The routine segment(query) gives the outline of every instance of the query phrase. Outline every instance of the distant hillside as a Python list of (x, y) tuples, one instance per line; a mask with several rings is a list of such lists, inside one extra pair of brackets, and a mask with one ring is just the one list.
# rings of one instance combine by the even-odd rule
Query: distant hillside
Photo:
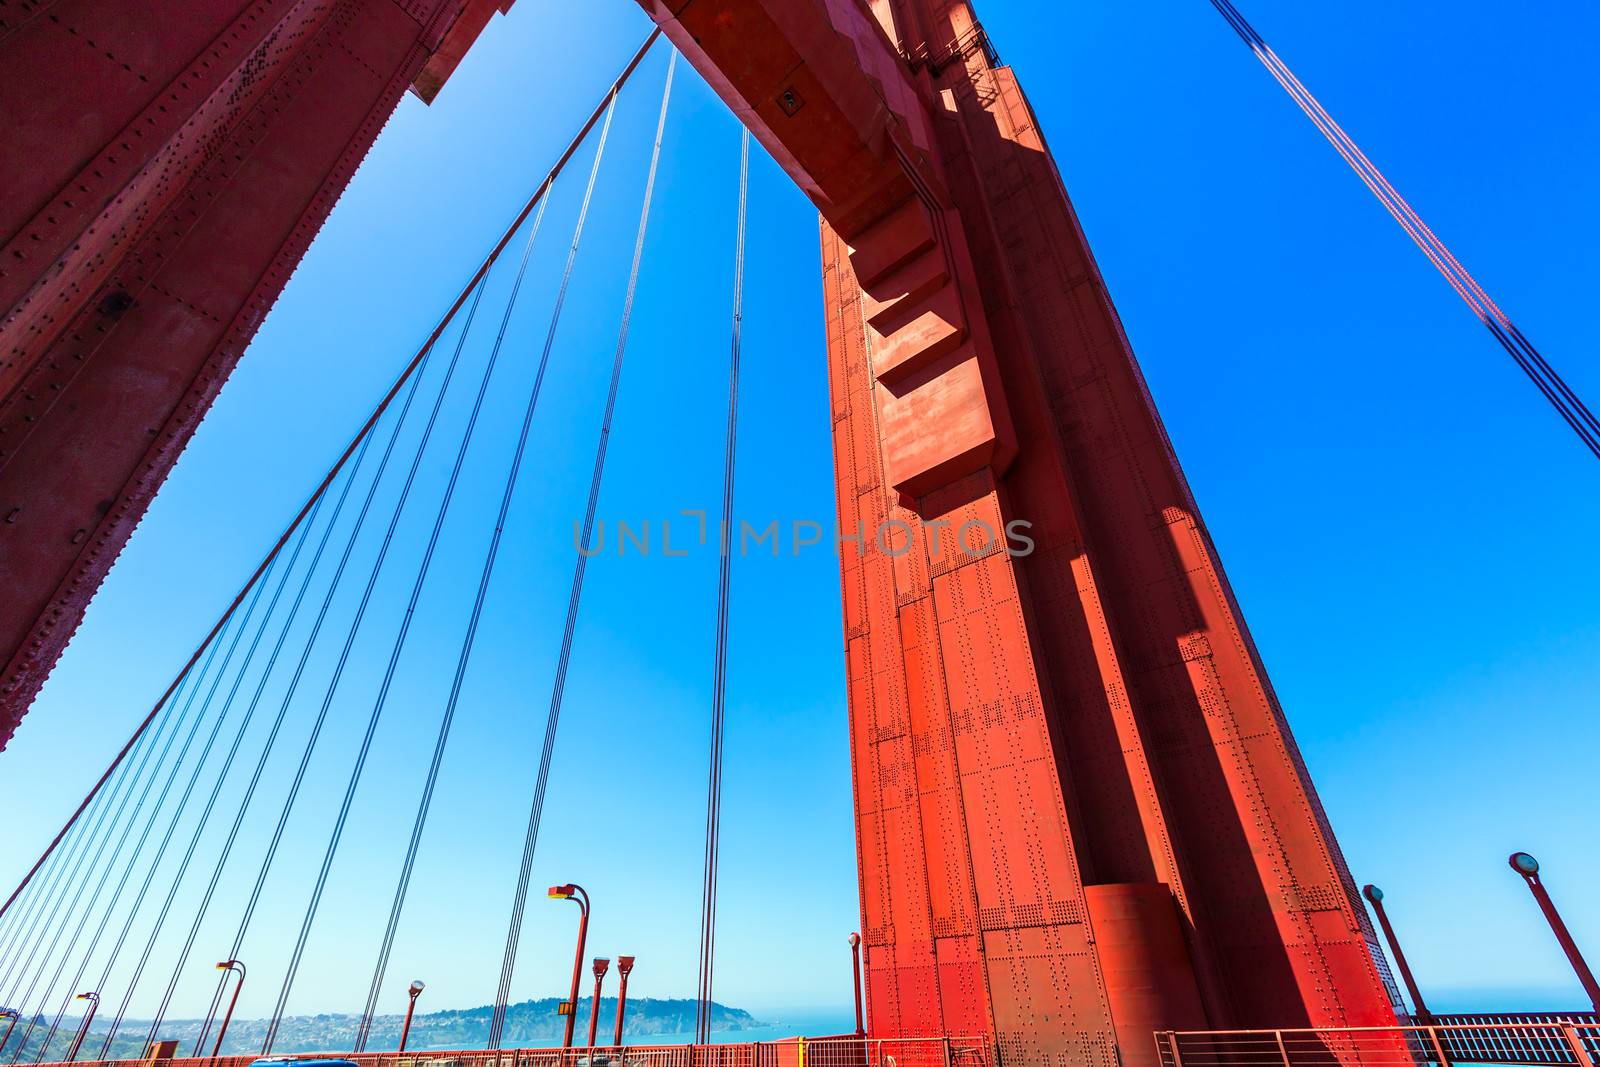
[[(416, 1015), (407, 1049), (472, 1049), (485, 1047), (492, 1007), (488, 1006)], [(273, 1053), (351, 1051), (360, 1017), (350, 1013), (286, 1017), (280, 1025)], [(694, 1031), (695, 1001), (686, 999), (629, 998), (624, 1039), (636, 1043), (668, 1041)], [(548, 998), (509, 1005), (502, 1044), (505, 1048), (559, 1045), (565, 1020), (557, 1014), (558, 998)], [(229, 1025), (222, 1054), (246, 1055), (260, 1052), (265, 1036), (267, 1020), (235, 1018)], [(122, 1024), (110, 1053), (113, 1058), (136, 1058), (142, 1055), (149, 1022), (129, 1019)], [(372, 1051), (393, 1050), (398, 1044), (403, 1014), (377, 1016), (366, 1047)], [(743, 1010), (713, 1003), (712, 1030), (722, 1032), (746, 1030), (763, 1025)], [(180, 1040), (179, 1055), (190, 1055), (199, 1034), (201, 1020), (174, 1020), (163, 1023), (160, 1038)], [(63, 1019), (46, 1058), (64, 1058), (75, 1033), (78, 1018)], [(609, 1041), (615, 1019), (616, 999), (602, 998), (598, 1040)], [(49, 1029), (49, 1018), (42, 1018), (18, 1061), (32, 1060)], [(78, 1058), (95, 1059), (105, 1038), (104, 1028), (92, 1027)], [(581, 1001), (578, 1019), (578, 1041), (586, 1037), (590, 1002)], [(3, 1053), (9, 1061), (28, 1026), (23, 1021)]]

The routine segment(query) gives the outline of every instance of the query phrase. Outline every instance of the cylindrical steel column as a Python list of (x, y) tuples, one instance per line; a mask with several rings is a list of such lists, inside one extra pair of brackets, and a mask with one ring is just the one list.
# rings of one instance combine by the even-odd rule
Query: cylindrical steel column
[(1153, 1035), (1156, 1031), (1204, 1029), (1208, 1024), (1179, 922), (1178, 910), (1169, 887), (1158, 882), (1084, 886), (1084, 892), (1101, 972), (1124, 1067), (1157, 1067), (1158, 1059)]

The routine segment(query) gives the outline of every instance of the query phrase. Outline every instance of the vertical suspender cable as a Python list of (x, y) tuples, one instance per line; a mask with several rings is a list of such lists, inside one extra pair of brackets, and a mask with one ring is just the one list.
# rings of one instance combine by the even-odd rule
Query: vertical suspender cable
[(749, 132), (742, 130), (729, 374), (729, 391), (720, 546), (707, 807), (696, 1025), (696, 1041), (704, 1045), (710, 1041), (714, 967), (724, 727), (732, 529), (734, 512), (736, 441), (748, 187)]
[[(410, 596), (367, 724), (289, 962), (263, 1045), (263, 1057), (271, 1051), (342, 835), (409, 631), (454, 494), (503, 344), (504, 337), (523, 281), (538, 231), (537, 219), (524, 249), (523, 255), (503, 312), (499, 330), (488, 357), (480, 382), (424, 552), (418, 565)], [(324, 712), (330, 704), (363, 617), (379, 568), (375, 568), (324, 698)]]
[[(0, 987), (4, 987), (25, 948), (30, 942), (44, 901), (51, 899), (71, 859), (85, 845), (81, 838), (88, 832), (82, 820), (74, 826), (67, 848), (53, 853), (43, 877), (30, 884), (25, 895), (4, 917), (8, 930), (5, 949), (0, 954)], [(128, 781), (130, 774), (135, 780), (141, 775), (156, 742), (149, 733), (141, 737), (134, 750), (140, 754), (137, 771), (125, 762), (119, 767), (109, 792), (103, 791), (97, 795), (90, 809), (91, 819), (102, 805), (117, 803), (116, 796), (134, 787), (134, 782)], [(170, 714), (156, 732), (163, 730), (173, 722)]]
[[(112, 827), (117, 822), (129, 796), (136, 787), (163, 732), (167, 732), (167, 741), (144, 788), (145, 794), (158, 775), (158, 771), (182, 722), (182, 715), (168, 715), (157, 729), (140, 739), (137, 763), (123, 763), (120, 775), (110, 790), (97, 797), (89, 819), (77, 825), (78, 836), (64, 852), (58, 853), (56, 868), (40, 887), (41, 891), (24, 912), (19, 913), (27, 922), (26, 931), (17, 946), (18, 956), (11, 962), (23, 964), (15, 974), (16, 981), (2, 1003), (12, 1005), (19, 1013), (23, 1009), (16, 997), (27, 968), (37, 951), (49, 924), (39, 927), (39, 920), (44, 917), (45, 901), (53, 901), (56, 908), (64, 897), (71, 874), (64, 882), (60, 876), (69, 869), (75, 873), (85, 847), (89, 846), (109, 810), (115, 808), (118, 814), (112, 821)], [(10, 1036), (18, 1038), (12, 1062), (24, 1051), (37, 1015), (35, 1011), (24, 1028), (8, 1027), (8, 1047)], [(13, 975), (9, 966), (3, 980), (10, 983)], [(198, 684), (198, 675), (192, 675), (185, 682)], [(137, 807), (129, 822), (137, 818)]]
[[(6, 1002), (16, 1002), (20, 987), (82, 864), (87, 852), (98, 852), (94, 843), (105, 818), (110, 810), (124, 806), (137, 779), (136, 774), (125, 778), (105, 796), (106, 804), (99, 808), (83, 828), (84, 834), (67, 853), (66, 877), (56, 886), (49, 912), (39, 914), (44, 921), (38, 928), (38, 934), (15, 976), (15, 983), (6, 995)], [(194, 707), (195, 698), (211, 665), (218, 644), (214, 644), (201, 668), (186, 679), (187, 692), (180, 711), (175, 715), (168, 714), (167, 721), (175, 723), (152, 769), (152, 781), (157, 777), (175, 738)], [(187, 748), (186, 744), (169, 772), (174, 776)], [(142, 757), (137, 769), (143, 771)], [(126, 786), (127, 790), (119, 794), (119, 788)]]
[[(229, 774), (259, 704), (253, 698), (247, 706), (229, 749), (217, 774), (212, 790), (198, 819), (183, 862), (174, 878), (161, 918), (165, 918), (220, 794), (229, 779)], [(247, 653), (246, 666), (252, 662), (285, 587), (308, 537), (315, 525), (317, 508), (314, 508), (295, 544), (295, 548), (279, 581)], [(375, 435), (370, 433), (365, 439), (342, 489), (327, 528), (331, 532), (352, 486), (359, 477), (363, 461)], [(173, 973), (153, 1017), (146, 1041), (147, 1049), (155, 1042), (176, 986), (182, 963)], [(420, 376), (416, 375), (395, 425), (391, 441), (397, 436)], [(245, 668), (241, 668), (228, 694), (226, 707), (231, 707), (246, 676)], [(180, 951), (180, 959), (185, 958), (197, 931), (201, 912), (197, 911), (188, 938)], [(257, 693), (264, 686), (276, 659), (276, 646), (259, 679)], [(146, 951), (146, 960), (160, 926), (158, 921)], [(315, 557), (305, 574), (308, 581), (318, 561)], [(328, 499), (325, 495), (318, 500), (318, 508)], [(292, 618), (292, 614), (285, 619), (285, 629)]]
[[(98, 793), (90, 810), (91, 819), (74, 824), (72, 837), (66, 848), (52, 853), (50, 868), (44, 878), (31, 884), (28, 895), (10, 914), (15, 919), (12, 942), (8, 947), (0, 971), (0, 989), (6, 989), (24, 955), (34, 943), (34, 937), (49, 901), (56, 899), (56, 891), (72, 862), (85, 845), (90, 823), (98, 816), (100, 807), (118, 802), (117, 797), (122, 790), (133, 788), (158, 740), (158, 735), (174, 722), (175, 716), (168, 715), (154, 734), (146, 734), (139, 741), (143, 747), (136, 771), (126, 762), (118, 769), (122, 772), (110, 791)], [(192, 675), (185, 684), (195, 681)], [(8, 995), (3, 1003), (10, 1004)]]
[[(198, 715), (194, 717), (177, 755), (169, 768), (155, 809), (150, 816), (153, 821), (161, 803), (165, 798), (183, 766), (190, 748), (205, 718), (205, 709), (203, 705)], [(180, 716), (180, 721), (186, 721), (194, 705), (195, 700), (222, 644), (220, 640), (211, 643), (200, 671), (196, 676), (195, 684), (191, 686)], [(32, 1029), (33, 1019), (30, 1024), (16, 1050), (11, 1062), (15, 1063), (20, 1055)], [(34, 983), (30, 983), (28, 992), (21, 997), (24, 1001), (30, 998), (38, 976), (36, 972)], [(177, 735), (176, 729), (167, 739), (168, 748)], [(149, 883), (148, 879), (153, 876), (155, 868), (154, 861), (145, 885), (147, 889)], [(218, 630), (219, 638), (224, 630)], [(158, 761), (157, 767), (159, 771), (161, 761)], [(162, 761), (167, 751), (163, 750)], [(84, 858), (80, 854), (79, 863)], [(63, 926), (67, 917), (63, 916)], [(141, 835), (141, 848), (144, 839)], [(92, 831), (90, 838), (96, 836)]]
[[(84, 839), (87, 848), (79, 852), (66, 879), (61, 885), (60, 890), (40, 932), (40, 941), (35, 943), (17, 977), (18, 984), (24, 980), (49, 930), (54, 926), (62, 904), (72, 885), (79, 882), (78, 876), (85, 859), (92, 854), (98, 859), (100, 833), (106, 816), (114, 806), (119, 807), (126, 801), (128, 794), (124, 793), (120, 802), (103, 807), (94, 818)], [(180, 718), (185, 721), (193, 708), (195, 699), (220, 647), (219, 642), (213, 644), (188, 694)], [(169, 781), (175, 777), (204, 714), (203, 709), (201, 715), (195, 719), (184, 745), (169, 771)], [(42, 959), (27, 992), (21, 994), (20, 999), (25, 1001), (29, 998), (46, 961)], [(17, 989), (13, 988), (7, 999), (14, 1002), (18, 999)], [(60, 916), (63, 927), (70, 915), (70, 907), (68, 913)], [(176, 735), (175, 733), (168, 737), (168, 748)], [(84, 881), (90, 872), (84, 869)], [(162, 755), (163, 760), (167, 752), (164, 748)], [(55, 935), (59, 937), (60, 927)], [(91, 862), (90, 871), (95, 865)], [(81, 883), (78, 892), (82, 891)]]
[(1600, 459), (1600, 421), (1559, 373), (1508, 318), (1431, 229), (1229, 0), (1211, 0), (1212, 4), (1244, 42), (1385, 207), (1585, 445), (1596, 457)]
[[(501, 254), (542, 200), (548, 184), (548, 179), (527, 201), (464, 286), (418, 351), (414, 354), (280, 536), (152, 708), (137, 725), (134, 732), (24, 876), (0, 906), (0, 918), (6, 914), (105, 785), (217, 635), (301, 523), (387, 409), (497, 261)], [(651, 32), (614, 84), (613, 91), (629, 77), (661, 33), (659, 27)], [(598, 108), (552, 169), (551, 177), (560, 172), (600, 114)]]
[[(392, 905), (355, 1043), (355, 1052), (364, 1051), (389, 960), (445, 749), (467, 669), (524, 454), (549, 351), (548, 346), (525, 410), (522, 425), (462, 646)], [(620, 330), (590, 492), (586, 528), (591, 527), (621, 374), (625, 347), (657, 171), (668, 104), (677, 55), (671, 53), (648, 174)], [(584, 554), (580, 552), (568, 614), (574, 616), (581, 591)]]
[[(141, 847), (137, 846), (129, 853), (122, 870), (114, 882), (114, 890), (103, 911), (97, 927), (84, 951), (76, 973), (62, 994), (62, 999), (40, 1052), (41, 1059), (58, 1029), (65, 1012), (90, 963), (137, 861)], [(284, 587), (294, 571), (302, 549), (317, 519), (317, 513), (324, 498), (320, 499), (301, 528), (293, 550), (280, 572), (278, 581), (246, 658), (246, 666), (253, 659), (255, 643), (270, 622)], [(143, 795), (112, 854), (113, 860), (119, 856), (143, 805)], [(254, 711), (253, 707), (247, 710), (233, 743), (235, 752)], [(226, 778), (226, 763), (218, 777), (218, 789)], [(243, 667), (234, 684), (235, 690), (244, 675)], [(352, 468), (352, 480), (361, 462), (358, 455), (356, 467)], [(106, 877), (110, 874), (111, 863), (107, 865)], [(230, 692), (228, 699), (231, 704), (234, 694)], [(95, 988), (103, 988), (104, 980)]]
[[(237, 958), (273, 864), (327, 716), (334, 690), (345, 666), (354, 637), (364, 615), (428, 445), (468, 337), (487, 282), (487, 274), (479, 276), (455, 346), (395, 504), (387, 528), (328, 687), (311, 728), (250, 893), (243, 909), (228, 958)], [(337, 564), (280, 707), (286, 709), (294, 697), (362, 530), (382, 479), (374, 479), (367, 492)], [(221, 995), (224, 972), (214, 996), (213, 1010)]]
[[(143, 805), (144, 795), (130, 815), (116, 843), (105, 856), (105, 865), (89, 905), (85, 908), (70, 942), (47, 989), (54, 987), (72, 955), (101, 895), (109, 886), (113, 887), (111, 897), (91, 938), (83, 953), (76, 971), (64, 990), (48, 1031), (34, 1059), (41, 1062), (58, 1031), (61, 1021), (77, 990), (81, 988), (79, 984), (109, 920), (126, 882), (126, 876), (138, 855), (138, 849), (131, 853), (122, 878), (112, 881), (111, 874), (130, 836)], [(228, 663), (255, 612), (268, 583), (264, 581), (258, 584), (230, 644), (229, 652), (206, 700), (209, 706), (218, 681), (226, 674)], [(314, 522), (317, 508), (313, 507), (309, 522), (303, 525), (287, 564), (280, 566), (281, 560), (275, 560), (268, 572), (280, 570), (277, 591), (281, 590), (293, 567), (306, 533)], [(276, 591), (262, 616), (258, 629), (233, 684), (235, 691), (249, 667), (260, 633), (268, 624), (277, 600)], [(230, 691), (220, 711), (212, 736), (213, 741), (231, 706), (234, 692)], [(219, 789), (226, 774), (226, 763), (218, 777)], [(195, 770), (196, 777), (204, 761), (203, 754)], [(205, 816), (201, 815), (200, 826), (204, 825)], [(246, 723), (241, 723), (241, 733)], [(177, 810), (182, 811), (183, 803)]]
[[(468, 316), (468, 327), (482, 294), (481, 285), (489, 269), (530, 217), (534, 215), (532, 239), (541, 222), (549, 191), (585, 138), (606, 111), (605, 102), (590, 115), (515, 218), (473, 277), (467, 290), (463, 291), (447, 314), (445, 322), (449, 322), (469, 296), (473, 296), (472, 308)], [(229, 955), (237, 956), (247, 933), (269, 869), (275, 855), (298, 783), (303, 776), (308, 753), (302, 760), (300, 769), (276, 831), (257, 877), (255, 885), (240, 920)], [(612, 92), (626, 82), (660, 34), (659, 28), (652, 32), (638, 49), (614, 82)], [(214, 992), (208, 1018), (214, 1017), (219, 1007), (227, 976), (222, 975)], [(458, 343), (447, 377), (452, 373), (462, 348)], [(442, 324), (429, 341), (430, 346), (444, 330)], [(431, 433), (432, 417), (424, 437)], [(298, 682), (299, 674), (297, 669), (294, 684)], [(414, 462), (412, 472), (414, 477), (416, 466)], [(437, 402), (433, 418), (437, 416)], [(389, 537), (394, 533), (391, 525)], [(302, 656), (301, 669), (306, 656)], [(304, 655), (309, 655), (309, 647)]]
[[(262, 745), (254, 769), (236, 809), (234, 819), (213, 868), (209, 883), (195, 911), (190, 930), (173, 968), (173, 982), (181, 971), (212, 899), (284, 723), (294, 689), (300, 677), (315, 637), (313, 633), (292, 682)], [(247, 714), (252, 714), (260, 702), (302, 604), (315, 576), (356, 480), (354, 473), (345, 483), (290, 606), (251, 699)], [(354, 522), (344, 551), (347, 558), (377, 489), (382, 483), (397, 442), (406, 423), (432, 352), (412, 377), (402, 405), (371, 481), (360, 515)], [(221, 986), (219, 982), (219, 991), (203, 1024), (195, 1047), (197, 1056), (203, 1047), (216, 1010)], [(338, 583), (336, 576), (330, 586), (330, 595)], [(357, 470), (364, 458), (364, 452), (356, 460)]]
[[(138, 897), (140, 903), (159, 869), (186, 807), (205, 769), (206, 763), (231, 709), (226, 702), (218, 711), (209, 733), (158, 845)], [(199, 833), (204, 824), (202, 819), (185, 850), (164, 902), (157, 913), (147, 941), (108, 1034), (108, 1042), (119, 1026), (136, 987), (199, 839)], [(220, 683), (227, 674), (235, 652), (267, 586), (265, 580), (255, 584), (246, 612), (240, 617), (220, 667), (213, 677), (192, 730), (197, 730), (212, 705)], [(281, 557), (275, 555), (263, 578), (280, 562)], [(308, 516), (320, 507), (320, 496)], [(137, 912), (138, 903), (129, 914), (130, 921)], [(152, 815), (161, 808), (159, 801)], [(179, 767), (175, 764), (173, 769), (174, 775)]]
[[(532, 851), (536, 841), (544, 791), (564, 680), (559, 670), (547, 722), (539, 774), (524, 843), (522, 870), (514, 900), (495, 1005), (492, 1013), (488, 1038), (488, 1048), (497, 1049), (502, 1036), (511, 979), (527, 890)], [(541, 356), (540, 375), (548, 361), (553, 346), (606, 143), (620, 85), (610, 93), (588, 182), (578, 216)]]

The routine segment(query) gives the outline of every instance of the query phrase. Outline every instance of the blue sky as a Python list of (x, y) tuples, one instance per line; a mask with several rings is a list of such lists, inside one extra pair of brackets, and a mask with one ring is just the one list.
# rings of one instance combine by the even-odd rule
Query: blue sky
[[(1435, 1007), (1576, 1007), (1582, 996), (1504, 856), (1517, 847), (1536, 853), (1579, 941), (1600, 954), (1593, 830), (1600, 657), (1594, 462), (1204, 0), (1069, 5), (989, 0), (979, 14), (1030, 95), (1358, 882), (1379, 882)], [(649, 28), (629, 0), (560, 9), (525, 0), (495, 22), (431, 108), (408, 98), (387, 127), (107, 582), (66, 656), (0, 763), (0, 808), (10, 815), (0, 880), (18, 876), (260, 555)], [(1592, 4), (1553, 3), (1506, 16), (1485, 2), (1315, 5), (1259, 1), (1245, 13), (1580, 392), (1600, 399), (1592, 255), (1597, 128), (1586, 62), (1600, 19)], [(411, 976), (428, 980), (428, 1008), (490, 1002), (582, 507), (666, 55), (656, 52), (620, 103), (528, 460), (389, 978), (395, 1011)], [(637, 953), (639, 995), (689, 995), (694, 981), (715, 557), (594, 559), (591, 563), (534, 880), (583, 882), (595, 897), (594, 954)], [(739, 558), (734, 571), (718, 998), (765, 1014), (848, 1010), (847, 948), (857, 914), (837, 582), (831, 553)], [(680, 65), (600, 516), (635, 523), (717, 505), (719, 491), (739, 131), (708, 90)], [(358, 1009), (494, 507), (524, 375), (538, 353), (588, 153), (558, 187), (508, 340), (505, 387), (493, 390), (432, 580), (289, 1010)], [(759, 151), (752, 162), (738, 513), (754, 523), (833, 520), (815, 213)], [(388, 644), (387, 621), (362, 639), (285, 844), (244, 958), (253, 966), (240, 1014), (268, 1010)], [(570, 963), (573, 908), (532, 901), (513, 995), (553, 995)], [(232, 864), (174, 1008), (196, 1012), (253, 864)], [(266, 787), (274, 807), (312, 711), (301, 701)], [(172, 961), (169, 929), (131, 1010), (153, 999)], [(272, 812), (248, 820), (240, 855), (258, 852)], [(425, 465), (422, 489), (437, 493), (449, 462), (443, 449)], [(397, 553), (420, 551), (427, 514), (406, 524)], [(381, 588), (374, 612), (397, 611), (409, 579)]]

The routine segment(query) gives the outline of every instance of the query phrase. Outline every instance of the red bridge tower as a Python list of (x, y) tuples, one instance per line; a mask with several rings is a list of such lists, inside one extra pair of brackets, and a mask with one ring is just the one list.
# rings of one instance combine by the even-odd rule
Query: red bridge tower
[[(1151, 1063), (1153, 1028), (1393, 1025), (1396, 1000), (1365, 914), (1026, 100), (963, 0), (641, 0), (646, 9), (820, 209), (840, 528), (866, 530), (861, 556), (846, 549), (842, 573), (861, 893), (872, 1034), (994, 1034), (1006, 1063)], [(0, 11), (0, 169), (11, 183), (0, 216), (0, 690), (0, 736), (8, 736), (149, 500), (381, 125), (408, 85), (432, 93), (499, 5), (492, 0), (206, 0), (158, 22), (117, 0), (23, 0)], [(1013, 557), (992, 537), (1022, 519), (1038, 550)]]

